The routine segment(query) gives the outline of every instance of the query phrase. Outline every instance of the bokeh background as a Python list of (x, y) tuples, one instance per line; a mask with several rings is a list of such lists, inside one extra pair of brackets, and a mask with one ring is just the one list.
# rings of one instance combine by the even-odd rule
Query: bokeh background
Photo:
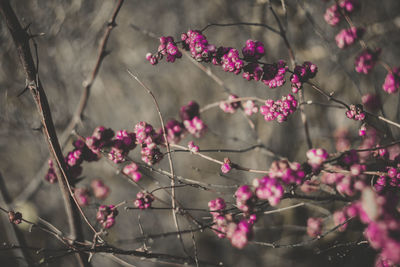
[[(132, 129), (137, 122), (146, 121), (158, 128), (160, 124), (151, 98), (140, 85), (128, 75), (127, 68), (135, 73), (155, 94), (165, 119), (178, 117), (179, 107), (194, 99), (202, 106), (227, 98), (226, 91), (185, 57), (172, 64), (163, 62), (153, 67), (145, 59), (146, 52), (156, 52), (158, 41), (133, 28), (131, 24), (160, 36), (170, 35), (177, 39), (189, 29), (199, 29), (210, 23), (259, 22), (278, 28), (266, 1), (213, 0), (209, 1), (128, 0), (124, 4), (117, 19), (118, 26), (112, 31), (107, 48), (111, 53), (105, 59), (93, 87), (83, 121), (77, 128), (79, 135), (89, 136), (97, 125), (103, 125), (115, 129)], [(95, 64), (100, 40), (117, 1), (113, 0), (82, 0), (56, 1), (30, 0), (11, 2), (23, 25), (29, 25), (32, 33), (44, 33), (36, 40), (40, 62), (39, 73), (49, 100), (56, 129), (61, 134), (71, 118), (83, 89), (82, 83), (90, 74)], [(48, 148), (41, 132), (36, 130), (41, 124), (29, 92), (17, 97), (25, 86), (25, 80), (14, 45), (2, 19), (0, 19), (0, 171), (13, 202), (11, 206), (23, 212), (24, 217), (36, 222), (39, 215), (66, 233), (68, 228), (59, 189), (56, 185), (36, 181), (43, 180), (43, 167), (49, 156)], [(334, 38), (339, 30), (347, 26), (343, 21), (335, 29), (323, 21), (324, 10), (334, 3), (318, 0), (286, 0), (286, 14), (280, 1), (272, 1), (273, 6), (283, 22), (298, 62), (308, 60), (316, 63), (320, 71), (314, 81), (327, 91), (348, 103), (361, 103), (361, 95), (376, 91), (382, 98), (385, 116), (399, 122), (399, 95), (387, 95), (381, 88), (387, 71), (378, 65), (368, 77), (354, 72), (354, 58), (362, 48), (357, 44), (343, 51), (337, 48)], [(199, 259), (234, 266), (373, 266), (375, 253), (364, 246), (355, 247), (331, 246), (362, 239), (361, 228), (356, 226), (343, 233), (334, 233), (311, 245), (289, 249), (273, 249), (250, 244), (242, 250), (234, 249), (227, 240), (220, 240), (210, 231), (194, 233)], [(307, 147), (299, 112), (294, 113), (286, 123), (266, 122), (260, 114), (250, 117), (256, 128), (252, 129), (243, 113), (225, 114), (218, 107), (201, 114), (210, 129), (204, 138), (196, 140), (189, 136), (181, 142), (184, 146), (192, 139), (202, 148), (227, 148), (238, 149), (261, 143), (273, 151), (294, 161), (304, 162)], [(355, 24), (366, 28), (365, 40), (369, 46), (383, 48), (381, 58), (391, 66), (397, 66), (400, 58), (400, 2), (396, 0), (365, 0), (352, 18)], [(340, 207), (340, 203), (310, 203), (301, 208), (262, 217), (255, 226), (255, 240), (285, 244), (308, 240), (305, 232), (306, 221), (309, 216), (324, 216), (327, 229), (333, 225), (330, 213)], [(127, 249), (140, 249), (143, 244), (132, 240), (141, 236), (138, 215), (146, 235), (175, 231), (170, 211), (153, 210), (141, 212), (121, 209), (116, 224), (105, 238), (112, 244)], [(234, 27), (211, 27), (205, 33), (212, 44), (242, 48), (248, 38), (263, 41), (267, 51), (263, 61), (272, 62), (283, 59), (289, 62), (288, 53), (280, 37), (261, 27), (238, 26)], [(325, 147), (330, 153), (335, 151), (333, 135), (337, 128), (347, 128), (356, 146), (361, 141), (357, 136), (359, 124), (346, 118), (343, 110), (316, 106), (305, 106), (314, 147)], [(173, 157), (176, 173), (184, 177), (208, 183), (235, 185), (252, 182), (256, 175), (234, 170), (225, 176), (220, 173), (220, 166), (184, 153), (174, 153)], [(115, 204), (128, 199), (130, 207), (138, 189), (126, 182), (106, 160), (84, 165), (83, 179), (78, 186), (88, 186), (93, 178), (101, 178), (111, 189), (111, 195), (102, 203)], [(213, 73), (221, 79), (229, 90), (237, 95), (276, 99), (290, 92), (290, 83), (273, 91), (261, 83), (249, 82), (238, 76), (223, 72), (219, 67), (210, 66)], [(208, 201), (220, 195), (233, 205), (235, 189), (218, 189), (219, 194), (190, 187), (176, 188), (177, 198), (185, 207), (206, 209)], [(209, 153), (220, 160), (228, 156), (233, 161), (252, 168), (267, 169), (274, 158), (261, 149), (243, 153)], [(185, 256), (175, 235), (146, 242), (151, 251)], [(29, 245), (47, 248), (58, 248), (62, 245), (53, 238), (36, 230), (22, 229)], [(142, 184), (149, 189), (169, 185), (169, 179), (154, 173), (145, 173)], [(13, 251), (0, 251), (1, 266), (26, 266)], [(0, 242), (12, 242), (10, 227), (6, 215), (2, 213), (0, 223)], [(65, 255), (48, 262), (47, 266), (76, 266), (75, 257)], [(118, 266), (120, 265), (101, 255), (94, 255), (93, 266)], [(142, 260), (132, 257), (121, 257), (137, 266), (162, 266), (162, 264)], [(93, 198), (90, 206), (83, 209), (94, 223), (97, 203)], [(306, 100), (327, 101), (307, 87), (305, 93)], [(194, 252), (191, 234), (183, 236), (190, 254)], [(207, 212), (192, 213), (198, 218), (207, 221)], [(186, 220), (180, 217), (181, 229), (191, 229)], [(138, 148), (130, 154), (133, 159), (140, 160), (140, 153)], [(284, 200), (279, 207), (291, 205), (300, 202)], [(168, 163), (166, 159), (157, 166), (168, 171)], [(31, 254), (37, 260), (51, 254)], [(393, 138), (399, 137), (399, 131), (392, 128)], [(169, 196), (159, 191), (159, 197), (169, 200)], [(69, 141), (66, 151), (72, 147)]]

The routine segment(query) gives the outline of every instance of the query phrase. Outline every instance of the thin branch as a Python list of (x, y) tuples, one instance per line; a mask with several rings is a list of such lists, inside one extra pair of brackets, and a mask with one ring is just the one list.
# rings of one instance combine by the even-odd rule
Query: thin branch
[(280, 36), (280, 32), (277, 30), (268, 25), (261, 23), (242, 22), (237, 22), (233, 23), (211, 23), (207, 24), (204, 28), (199, 31), (202, 32), (213, 26), (223, 27), (238, 26), (243, 26), (241, 25), (250, 26), (254, 26), (263, 27), (276, 34), (279, 34)]
[[(129, 70), (127, 70), (130, 76), (136, 80), (147, 92), (151, 96), (156, 108), (159, 118), (161, 125), (161, 127), (165, 144), (168, 154), (168, 158), (171, 175), (172, 176), (171, 183), (172, 190), (171, 191), (171, 200), (173, 209), (172, 212), (174, 223), (177, 230), (179, 231), (179, 227), (178, 220), (176, 214), (176, 206), (175, 185), (174, 170), (172, 158), (170, 151), (170, 145), (166, 134), (164, 122), (159, 106), (159, 105), (154, 95), (150, 89), (136, 76)], [(182, 247), (186, 254), (187, 254), (185, 246), (181, 236), (178, 233), (178, 237), (182, 246)]]

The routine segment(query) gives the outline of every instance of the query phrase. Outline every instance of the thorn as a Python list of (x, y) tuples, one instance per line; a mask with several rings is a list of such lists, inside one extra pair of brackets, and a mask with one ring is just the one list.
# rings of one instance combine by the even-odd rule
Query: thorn
[(105, 50), (101, 53), (103, 54), (101, 55), (103, 58), (111, 54), (111, 51), (107, 50)]
[(25, 32), (30, 28), (31, 24), (30, 22), (28, 25), (23, 28), (23, 29)]
[(34, 131), (41, 131), (43, 129), (43, 125), (41, 123), (40, 127), (34, 128), (31, 129)]
[(28, 34), (28, 39), (32, 39), (38, 37), (44, 36), (46, 34), (44, 33), (41, 33), (37, 34)]
[(20, 93), (18, 93), (17, 97), (19, 97), (23, 95), (26, 91), (29, 91), (27, 90), (29, 89), (27, 85)]

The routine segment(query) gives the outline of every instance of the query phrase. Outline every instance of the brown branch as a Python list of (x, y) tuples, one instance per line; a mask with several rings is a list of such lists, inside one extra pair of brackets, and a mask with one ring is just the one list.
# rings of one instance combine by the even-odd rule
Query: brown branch
[[(113, 12), (111, 17), (107, 23), (106, 29), (98, 47), (98, 55), (95, 66), (90, 75), (83, 83), (83, 89), (82, 93), (80, 97), (79, 103), (69, 123), (62, 133), (60, 137), (60, 142), (62, 147), (65, 147), (66, 143), (68, 140), (71, 134), (76, 127), (81, 121), (89, 99), (91, 88), (97, 76), (104, 58), (110, 53), (106, 51), (107, 44), (112, 30), (117, 26), (116, 19), (124, 0), (119, 0)], [(16, 200), (20, 201), (24, 201), (30, 197), (37, 189), (41, 184), (43, 180), (43, 177), (48, 168), (47, 162), (45, 162), (35, 176), (35, 178), (17, 198)]]
[[(20, 257), (25, 260), (28, 266), (33, 266), (35, 265), (32, 259), (27, 250), (23, 248), (23, 247), (27, 245), (26, 241), (23, 234), (19, 228), (14, 224), (10, 223), (5, 225), (6, 232), (6, 236), (8, 236), (10, 240), (14, 243), (21, 245), (21, 250), (19, 254), (18, 251), (15, 253), (17, 257)], [(2, 174), (0, 172), (0, 203), (6, 205), (6, 210), (0, 207), (3, 211), (7, 213), (7, 210), (11, 210), (10, 206), (12, 202), (3, 178)]]
[[(67, 167), (58, 140), (54, 126), (47, 98), (37, 73), (32, 56), (29, 41), (30, 36), (27, 33), (21, 26), (18, 19), (8, 1), (0, 0), (0, 11), (5, 21), (16, 46), (19, 57), (25, 72), (27, 87), (30, 91), (35, 102), (42, 123), (44, 135), (49, 147), (50, 153), (56, 165), (58, 182), (62, 195), (70, 229), (70, 233), (73, 239), (83, 240), (83, 235), (80, 223), (80, 219), (76, 208), (74, 208), (69, 194), (73, 195), (68, 183)], [(85, 254), (78, 254), (78, 259), (81, 266), (88, 265)]]

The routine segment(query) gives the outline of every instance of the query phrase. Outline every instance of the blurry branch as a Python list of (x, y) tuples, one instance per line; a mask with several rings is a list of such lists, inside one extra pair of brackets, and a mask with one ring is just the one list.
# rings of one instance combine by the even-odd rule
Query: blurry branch
[[(27, 250), (23, 249), (27, 244), (22, 232), (18, 228), (15, 224), (9, 223), (5, 223), (6, 234), (11, 242), (21, 246), (21, 253), (16, 252), (16, 257), (20, 257), (26, 262), (28, 266), (34, 266), (34, 263)], [(0, 174), (0, 203), (1, 205), (5, 205), (6, 207), (3, 211), (9, 210), (10, 211), (12, 210), (10, 206), (12, 202), (6, 186), (5, 182), (1, 173)]]
[[(62, 249), (40, 248), (41, 247), (26, 246), (25, 249), (32, 250), (40, 253), (49, 252), (64, 252), (67, 254), (62, 254), (61, 257), (74, 253), (105, 253), (113, 255), (125, 255), (132, 256), (136, 257), (141, 260), (148, 260), (152, 262), (161, 263), (174, 264), (180, 266), (195, 265), (196, 261), (190, 258), (160, 253), (154, 253), (146, 252), (135, 250), (126, 250), (118, 248), (111, 246), (97, 246), (93, 248), (89, 246), (85, 246), (78, 249), (68, 249), (66, 248)], [(5, 243), (0, 246), (0, 251), (6, 251), (16, 249), (20, 249), (21, 247), (16, 245), (10, 244)], [(199, 264), (202, 266), (225, 266), (221, 264), (207, 262), (199, 260)]]
[(289, 244), (282, 244), (270, 243), (255, 241), (251, 241), (250, 243), (258, 245), (270, 247), (275, 248), (292, 248), (305, 246), (309, 244), (319, 240), (331, 233), (334, 232), (354, 218), (355, 217), (351, 217), (342, 223), (330, 229), (318, 236), (308, 240), (297, 243)]
[[(176, 208), (175, 185), (175, 178), (173, 165), (172, 156), (170, 152), (170, 145), (166, 134), (166, 130), (163, 119), (158, 102), (155, 97), (152, 91), (136, 76), (129, 70), (127, 70), (130, 76), (136, 80), (146, 91), (152, 98), (158, 114), (161, 125), (162, 132), (164, 140), (168, 155), (168, 158), (171, 175), (171, 195), (172, 209), (173, 207), (172, 213), (175, 226), (178, 232), (180, 231), (178, 221), (176, 214), (177, 212)], [(189, 255), (187, 251), (186, 250), (183, 240), (180, 234), (178, 234), (178, 239), (179, 239), (183, 249), (186, 254)]]
[[(268, 0), (268, 4), (269, 8), (273, 15), (279, 27), (279, 31), (280, 35), (283, 40), (285, 45), (287, 48), (292, 67), (293, 69), (296, 65), (296, 61), (294, 52), (288, 40), (286, 35), (286, 31), (283, 27), (278, 16), (274, 10), (273, 8), (270, 0)], [(308, 147), (310, 150), (313, 146), (312, 141), (310, 135), (307, 116), (306, 116), (303, 105), (299, 105), (300, 113), (302, 122), (304, 127), (305, 135)], [(303, 91), (301, 88), (298, 93), (300, 102), (304, 102), (304, 98)]]
[(280, 31), (277, 30), (268, 25), (260, 23), (242, 22), (236, 22), (234, 23), (210, 23), (200, 30), (200, 32), (202, 32), (206, 30), (210, 27), (215, 26), (221, 27), (238, 26), (242, 25), (249, 26), (254, 26), (263, 27), (276, 34), (281, 34)]
[(83, 83), (83, 90), (77, 107), (72, 118), (64, 131), (61, 136), (63, 146), (65, 146), (65, 143), (71, 133), (81, 121), (85, 109), (90, 95), (91, 88), (97, 76), (102, 63), (104, 59), (110, 52), (106, 50), (106, 47), (112, 30), (117, 26), (116, 21), (117, 16), (120, 10), (124, 0), (118, 0), (118, 2), (110, 19), (107, 23), (106, 29), (100, 43), (98, 50), (98, 56), (94, 67), (90, 75)]
[[(69, 185), (68, 180), (67, 168), (57, 136), (54, 126), (47, 98), (39, 78), (32, 56), (29, 41), (30, 37), (27, 33), (21, 26), (18, 19), (15, 14), (8, 1), (0, 0), (0, 11), (5, 21), (14, 41), (21, 62), (25, 72), (27, 87), (30, 91), (35, 102), (39, 115), (40, 115), (43, 128), (43, 133), (48, 144), (51, 155), (56, 165), (57, 178), (60, 189), (62, 193), (65, 208), (70, 229), (70, 233), (73, 239), (83, 240), (83, 236), (78, 213), (72, 202), (70, 196), (77, 203), (73, 193)], [(89, 265), (84, 254), (77, 254), (81, 266)], [(77, 204), (77, 209), (81, 208)]]
[[(98, 56), (93, 70), (90, 76), (83, 83), (83, 89), (82, 93), (80, 97), (79, 103), (68, 125), (63, 132), (60, 137), (62, 147), (65, 147), (70, 135), (79, 123), (81, 122), (83, 114), (86, 108), (92, 86), (95, 80), (100, 69), (102, 63), (105, 57), (110, 53), (106, 51), (106, 47), (112, 30), (117, 26), (116, 19), (124, 0), (119, 0), (110, 19), (107, 23), (106, 29), (103, 36), (98, 49)], [(43, 181), (44, 175), (48, 168), (47, 162), (45, 162), (40, 169), (36, 174), (35, 177), (21, 194), (16, 198), (15, 202), (23, 202), (30, 198), (36, 191), (40, 186)]]

